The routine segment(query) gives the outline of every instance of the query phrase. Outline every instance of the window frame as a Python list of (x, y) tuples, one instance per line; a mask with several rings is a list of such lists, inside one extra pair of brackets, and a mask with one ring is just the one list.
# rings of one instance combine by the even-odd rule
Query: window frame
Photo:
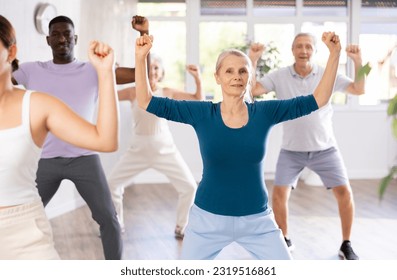
[[(174, 20), (186, 21), (186, 58), (189, 63), (199, 64), (200, 60), (199, 45), (199, 28), (200, 22), (211, 21), (215, 21), (224, 22), (233, 20), (240, 21), (245, 21), (247, 24), (247, 37), (257, 41), (258, 39), (254, 37), (254, 26), (258, 23), (272, 24), (283, 23), (294, 24), (296, 33), (300, 31), (304, 22), (312, 21), (313, 22), (324, 22), (328, 21), (337, 22), (345, 22), (347, 26), (347, 43), (359, 43), (360, 27), (360, 23), (386, 23), (395, 22), (395, 17), (380, 17), (376, 16), (366, 17), (361, 17), (361, 1), (347, 1), (347, 12), (345, 16), (306, 16), (303, 12), (303, 0), (296, 0), (296, 13), (294, 16), (270, 17), (260, 17), (254, 15), (254, 0), (247, 0), (247, 15), (233, 15), (229, 16), (221, 15), (200, 15), (200, 1), (194, 0), (186, 0), (186, 17), (147, 17), (151, 20), (159, 21)], [(358, 96), (347, 94), (346, 104), (342, 105), (334, 105), (334, 108), (339, 111), (352, 110), (365, 111), (384, 110), (387, 104), (367, 105), (360, 105)], [(354, 67), (352, 61), (348, 58), (346, 73), (349, 77), (354, 77)], [(194, 81), (187, 79), (186, 84), (188, 88), (194, 87)]]

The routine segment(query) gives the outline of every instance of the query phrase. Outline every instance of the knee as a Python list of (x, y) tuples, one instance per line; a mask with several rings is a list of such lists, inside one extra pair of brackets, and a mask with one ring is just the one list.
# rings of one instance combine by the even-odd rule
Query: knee
[(334, 188), (333, 190), (335, 195), (338, 200), (348, 201), (352, 201), (353, 199), (353, 194), (351, 189), (349, 186), (343, 185), (344, 186), (339, 186)]
[(116, 222), (118, 222), (117, 215), (116, 211), (112, 205), (112, 207), (108, 206), (110, 207), (103, 207), (101, 210), (93, 211), (92, 214), (93, 219), (99, 224), (102, 225), (108, 224), (112, 224)]
[(288, 187), (274, 187), (273, 190), (272, 196), (272, 200), (274, 204), (286, 203), (288, 199), (290, 191), (290, 188)]

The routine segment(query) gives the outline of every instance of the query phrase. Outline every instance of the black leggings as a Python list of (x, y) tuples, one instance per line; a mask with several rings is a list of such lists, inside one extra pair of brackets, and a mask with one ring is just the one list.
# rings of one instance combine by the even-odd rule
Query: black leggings
[(100, 159), (98, 155), (91, 155), (72, 158), (62, 158), (62, 157), (47, 159), (40, 159), (36, 181), (38, 190), (45, 207), (59, 189), (62, 180), (67, 179), (73, 182), (82, 198), (84, 199), (91, 211), (93, 219), (100, 225), (100, 231), (105, 259), (120, 260), (122, 256), (122, 243), (120, 227), (107, 182), (106, 178), (101, 165)]

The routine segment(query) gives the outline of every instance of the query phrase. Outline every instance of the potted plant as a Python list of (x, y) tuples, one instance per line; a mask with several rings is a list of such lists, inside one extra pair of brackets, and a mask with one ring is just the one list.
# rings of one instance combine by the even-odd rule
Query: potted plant
[[(379, 194), (379, 198), (382, 199), (385, 192), (387, 188), (390, 184), (393, 179), (397, 174), (397, 165), (393, 165), (390, 169), (388, 174), (384, 177), (382, 179), (379, 185), (378, 194)], [(392, 132), (393, 136), (397, 139), (397, 95), (395, 95), (394, 98), (389, 101), (389, 103), (387, 111), (387, 115), (393, 118), (392, 121)]]
[[(256, 71), (256, 77), (261, 78), (266, 74), (271, 71), (280, 68), (281, 60), (279, 51), (277, 47), (273, 41), (271, 41), (265, 45), (265, 50), (260, 58), (258, 59)], [(245, 53), (248, 53), (248, 51), (252, 42), (250, 40), (246, 40), (246, 44), (241, 46), (236, 46), (235, 48), (240, 50)], [(275, 94), (274, 93), (257, 96), (254, 98), (263, 99), (275, 99)]]

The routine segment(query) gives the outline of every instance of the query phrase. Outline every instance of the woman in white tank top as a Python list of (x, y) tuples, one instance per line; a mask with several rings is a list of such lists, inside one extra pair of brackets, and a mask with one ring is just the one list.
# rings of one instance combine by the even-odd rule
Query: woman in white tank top
[[(179, 238), (183, 238), (185, 228), (187, 224), (189, 211), (194, 199), (197, 184), (189, 168), (176, 147), (167, 121), (143, 110), (138, 107), (135, 100), (135, 86), (118, 91), (119, 101), (126, 100), (131, 102), (132, 114), (132, 134), (130, 146), (113, 169), (108, 179), (113, 201), (115, 205), (122, 231), (125, 231), (123, 208), (123, 198), (124, 188), (129, 186), (136, 175), (150, 168), (154, 169), (165, 175), (169, 180), (178, 193), (177, 215), (176, 220), (175, 237)], [(150, 72), (150, 83), (155, 95), (165, 97), (182, 100), (204, 100), (202, 92), (200, 73), (198, 67), (194, 65), (188, 65), (187, 70), (194, 78), (196, 85), (196, 93), (191, 93), (167, 87), (161, 88), (158, 83), (164, 78), (164, 69), (160, 57), (151, 53)]]
[(60, 259), (54, 247), (50, 224), (47, 218), (35, 184), (36, 172), (42, 146), (48, 132), (52, 133), (63, 140), (77, 146), (98, 151), (109, 152), (116, 150), (118, 143), (118, 109), (115, 88), (115, 81), (113, 68), (114, 62), (113, 51), (108, 45), (95, 41), (90, 44), (89, 51), (90, 61), (97, 71), (98, 77), (101, 82), (99, 86), (99, 104), (97, 125), (93, 125), (77, 115), (59, 100), (44, 93), (27, 91), (13, 87), (11, 80), (11, 74), (18, 66), (16, 55), (17, 51), (15, 31), (9, 21), (0, 15), (0, 168), (0, 259)]

